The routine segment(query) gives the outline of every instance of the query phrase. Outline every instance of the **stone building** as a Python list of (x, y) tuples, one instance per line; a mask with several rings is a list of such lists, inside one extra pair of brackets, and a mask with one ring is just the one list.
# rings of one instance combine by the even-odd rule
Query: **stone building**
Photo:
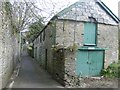
[(120, 20), (120, 0), (118, 3), (118, 17)]
[(77, 2), (66, 8), (54, 16), (44, 28), (40, 33), (38, 37), (34, 40), (34, 56), (41, 66), (47, 70), (52, 76), (62, 84), (64, 85), (76, 76), (87, 77), (95, 76), (99, 76), (102, 69), (105, 68), (113, 62), (118, 62), (118, 52), (119, 54), (118, 47), (118, 24), (119, 20), (118, 19), (112, 12), (102, 1), (98, 0), (81, 0)]
[[(10, 3), (8, 2), (5, 3), (5, 2), (0, 1), (0, 90), (3, 88), (5, 88), (5, 87), (9, 81), (14, 69), (15, 68), (18, 61), (18, 49), (19, 43), (18, 45), (18, 40), (14, 34), (13, 35), (13, 30), (11, 21), (12, 17), (10, 13), (12, 12), (8, 11), (7, 10), (8, 10), (11, 8), (7, 7), (7, 5), (8, 7)], [(6, 7), (7, 9), (6, 11)]]

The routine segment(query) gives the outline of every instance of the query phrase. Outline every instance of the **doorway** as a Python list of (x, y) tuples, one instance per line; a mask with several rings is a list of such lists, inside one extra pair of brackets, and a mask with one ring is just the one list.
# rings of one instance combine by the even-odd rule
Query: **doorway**
[(45, 70), (47, 70), (47, 65), (48, 55), (48, 51), (49, 50), (45, 49)]
[(104, 50), (78, 50), (76, 58), (77, 58), (76, 65), (76, 74), (82, 76), (82, 77), (87, 76), (99, 76), (101, 72), (102, 68), (103, 70), (104, 62)]

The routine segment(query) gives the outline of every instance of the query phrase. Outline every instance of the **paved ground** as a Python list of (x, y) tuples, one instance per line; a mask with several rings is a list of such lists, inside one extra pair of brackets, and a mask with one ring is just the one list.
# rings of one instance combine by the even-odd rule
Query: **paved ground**
[(10, 85), (10, 87), (15, 88), (62, 88), (62, 86), (51, 78), (51, 77), (47, 72), (40, 68), (36, 62), (34, 61), (33, 60), (31, 57), (27, 56), (23, 56), (22, 58), (20, 71), (18, 76)]

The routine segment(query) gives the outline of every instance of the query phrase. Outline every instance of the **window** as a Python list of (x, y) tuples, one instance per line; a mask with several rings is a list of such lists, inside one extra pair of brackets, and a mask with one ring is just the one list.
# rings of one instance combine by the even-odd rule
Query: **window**
[(84, 23), (84, 45), (92, 45), (92, 46), (97, 44), (97, 24), (95, 23), (90, 22), (92, 23)]

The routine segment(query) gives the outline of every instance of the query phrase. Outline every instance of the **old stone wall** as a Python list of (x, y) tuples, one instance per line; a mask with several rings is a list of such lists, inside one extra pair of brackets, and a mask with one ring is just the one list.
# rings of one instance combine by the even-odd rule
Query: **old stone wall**
[(6, 11), (5, 6), (6, 5), (5, 2), (0, 2), (0, 89), (5, 87), (7, 83), (11, 76), (13, 70), (16, 65), (18, 58), (18, 50), (17, 52), (18, 46), (18, 41), (15, 35), (13, 35), (13, 31), (11, 25), (11, 18), (12, 18), (10, 14)]
[[(97, 30), (97, 45), (100, 49), (101, 48), (105, 49), (105, 61), (104, 66), (105, 68), (114, 61), (118, 62), (118, 25), (117, 21), (114, 20), (111, 14), (104, 9), (99, 4), (101, 3), (99, 3), (94, 0), (87, 0), (87, 2), (83, 2), (79, 1), (78, 2), (63, 10), (55, 16), (58, 17), (55, 19), (53, 18), (56, 22), (53, 30), (53, 26), (55, 24), (48, 24), (45, 28), (41, 33), (38, 38), (34, 41), (34, 50), (35, 48), (34, 56), (38, 58), (36, 59), (39, 59), (41, 65), (50, 72), (52, 71), (53, 76), (57, 79), (60, 83), (65, 85), (70, 83), (72, 81), (74, 82), (75, 71), (76, 63), (76, 52), (82, 45), (83, 47), (84, 35), (84, 23), (93, 21), (98, 23)], [(44, 34), (45, 31), (45, 41), (43, 40)], [(41, 40), (42, 37), (42, 42)], [(39, 52), (39, 56), (38, 54)]]
[(53, 73), (53, 50), (52, 46), (54, 46), (55, 38), (55, 25), (53, 21), (52, 23), (48, 23), (50, 24), (45, 28), (44, 28), (43, 32), (42, 30), (40, 34), (34, 41), (34, 56), (37, 61), (38, 61), (41, 66), (47, 70), (48, 70), (49, 73)]
[[(59, 70), (54, 72), (59, 72), (60, 70), (58, 66), (57, 68), (57, 64), (62, 62), (63, 63), (64, 63), (63, 67), (65, 67), (64, 74), (64, 78), (63, 80), (67, 82), (65, 83), (68, 83), (73, 80), (73, 78), (75, 75), (76, 55), (76, 50), (82, 46), (83, 46), (84, 32), (84, 22), (80, 22), (59, 20), (56, 24), (56, 46), (59, 50), (59, 48), (64, 48), (64, 59), (58, 60), (56, 58), (56, 70)], [(98, 32), (97, 39), (97, 46), (105, 49), (105, 61), (104, 66), (105, 68), (113, 62), (115, 61), (116, 63), (118, 60), (118, 26), (102, 24), (98, 24), (98, 29), (97, 34)], [(60, 76), (61, 72), (57, 74)]]
[(54, 54), (53, 58), (54, 56), (53, 61), (53, 77), (59, 82), (63, 85), (65, 85), (64, 79), (65, 75), (65, 55), (64, 51), (66, 50), (62, 49), (58, 49), (60, 50), (56, 50), (55, 49)]
[(118, 37), (118, 33), (119, 29), (118, 31), (118, 26), (113, 26), (101, 24), (99, 24), (98, 27), (98, 35), (99, 33), (98, 38), (98, 47), (106, 48), (105, 49), (105, 65), (104, 66), (105, 68), (113, 62), (116, 61), (114, 62), (118, 62), (119, 47), (119, 46), (118, 42), (119, 44)]
[[(76, 50), (82, 46), (83, 46), (84, 32), (84, 22), (78, 22), (67, 20), (58, 20), (56, 23), (56, 31), (51, 25), (53, 24), (47, 26), (41, 33), (38, 38), (34, 41), (34, 50), (36, 50), (34, 53), (36, 59), (40, 64), (43, 68), (47, 69), (53, 76), (54, 78), (64, 85), (68, 85), (73, 79), (75, 75), (76, 56)], [(98, 24), (97, 39), (97, 46), (105, 49), (105, 61), (104, 66), (105, 68), (114, 61), (118, 62), (118, 26), (114, 25), (106, 24)], [(45, 40), (43, 40), (44, 33), (45, 31)], [(46, 52), (47, 49), (47, 54)], [(47, 56), (47, 61), (46, 59)], [(54, 36), (55, 34), (55, 38)]]
[(68, 48), (71, 49), (69, 48), (73, 49), (72, 48), (75, 43), (78, 47), (78, 48), (83, 45), (83, 35), (84, 31), (83, 33), (84, 23), (72, 21), (66, 20), (67, 21), (61, 20), (59, 20), (56, 24), (56, 45), (57, 47), (64, 46), (64, 48)]
[[(56, 42), (57, 46), (63, 46), (64, 48), (71, 49), (75, 49), (75, 50), (81, 47), (82, 46), (83, 46), (84, 37), (83, 33), (84, 27), (84, 22), (80, 22), (68, 21), (60, 21), (62, 20), (58, 21), (56, 25), (57, 29), (56, 34)], [(105, 67), (107, 64), (107, 66), (111, 63), (107, 63), (109, 62), (118, 61), (118, 26), (110, 25), (102, 24), (98, 24), (98, 29), (97, 34), (98, 32), (97, 39), (97, 46), (101, 48), (104, 48), (106, 51), (106, 57), (105, 59), (106, 63)]]

